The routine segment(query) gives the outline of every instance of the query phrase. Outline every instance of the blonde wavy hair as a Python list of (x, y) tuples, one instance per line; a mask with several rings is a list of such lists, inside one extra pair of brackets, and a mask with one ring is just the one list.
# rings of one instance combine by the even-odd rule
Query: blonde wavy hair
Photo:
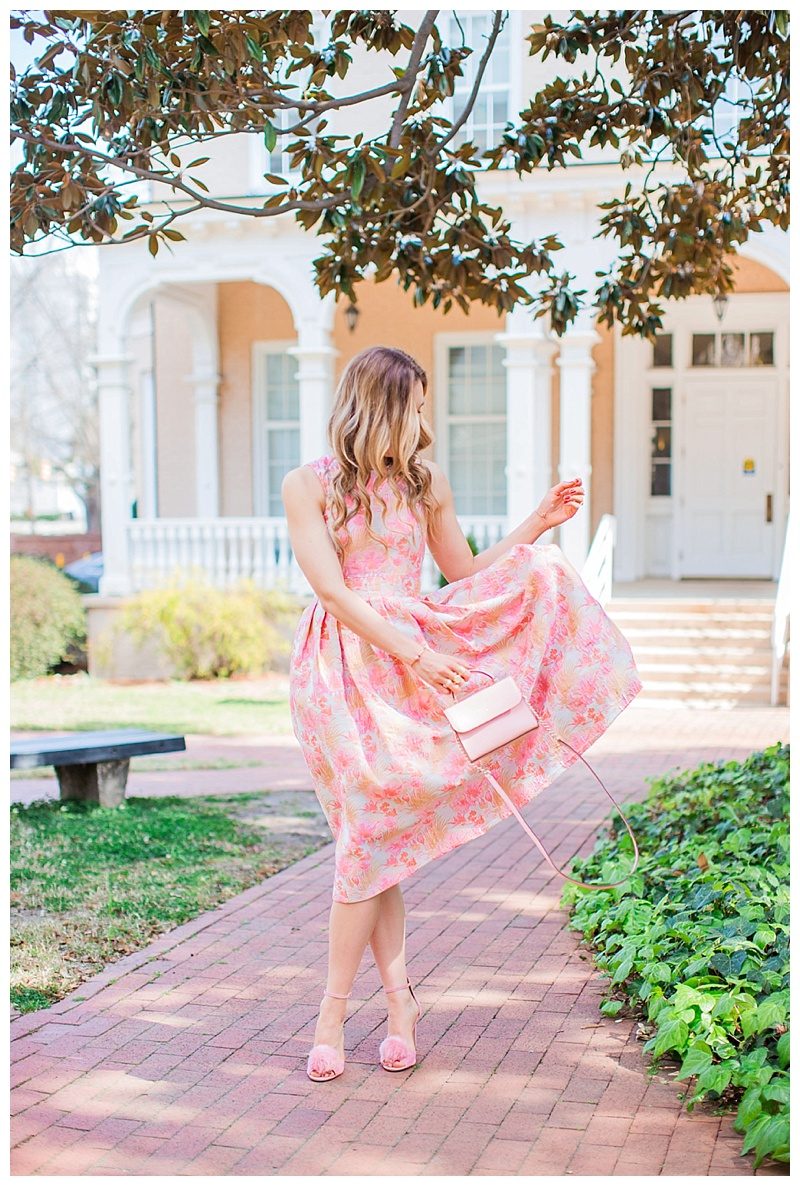
[[(426, 372), (414, 358), (399, 348), (375, 345), (361, 351), (349, 360), (339, 381), (327, 427), (328, 441), (339, 466), (332, 479), (330, 502), (332, 511), (331, 534), (340, 562), (344, 555), (344, 547), (336, 535), (360, 509), (364, 509), (368, 534), (388, 550), (387, 541), (373, 530), (370, 500), (367, 484), (372, 474), (376, 475), (375, 495), (386, 514), (387, 501), (376, 489), (385, 478), (425, 530), (430, 525), (433, 534), (438, 529), (439, 507), (432, 491), (432, 478), (429, 469), (419, 461), (417, 453), (436, 439), (424, 416), (418, 414), (413, 394), (415, 381), (419, 379), (426, 394), (428, 385)], [(350, 497), (354, 500), (348, 508), (346, 500)]]

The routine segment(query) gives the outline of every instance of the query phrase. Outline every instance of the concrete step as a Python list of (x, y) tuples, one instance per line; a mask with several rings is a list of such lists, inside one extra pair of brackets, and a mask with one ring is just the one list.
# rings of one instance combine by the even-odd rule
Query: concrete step
[(712, 616), (669, 614), (646, 616), (635, 615), (607, 609), (608, 616), (620, 625), (625, 624), (627, 628), (650, 632), (655, 629), (690, 630), (701, 632), (709, 631), (732, 630), (737, 632), (770, 635), (772, 628), (772, 618), (760, 616)]
[[(698, 598), (612, 598), (604, 608), (629, 642), (644, 686), (636, 700), (669, 706), (732, 707), (742, 704), (770, 704), (774, 600), (767, 598), (742, 599)], [(789, 656), (787, 652), (778, 680), (778, 703), (788, 705)]]
[(757, 629), (738, 628), (719, 625), (702, 627), (671, 623), (666, 625), (647, 627), (629, 624), (610, 615), (609, 616), (630, 641), (632, 646), (635, 640), (643, 644), (670, 646), (674, 644), (679, 646), (690, 640), (699, 642), (717, 640), (722, 643), (769, 643), (771, 639), (771, 628)]
[(685, 646), (671, 641), (667, 643), (661, 642), (645, 643), (637, 639), (636, 648), (637, 655), (654, 662), (663, 657), (666, 661), (682, 661), (691, 662), (695, 660), (714, 661), (752, 661), (762, 665), (766, 663), (771, 666), (772, 650), (770, 639), (758, 638), (707, 645), (701, 643)]
[(612, 595), (607, 604), (637, 611), (653, 611), (693, 609), (699, 612), (710, 610), (745, 612), (749, 610), (772, 613), (774, 606), (774, 598), (734, 598), (716, 597), (712, 598), (678, 597), (629, 597)]
[[(646, 670), (637, 661), (637, 667), (645, 690), (667, 694), (680, 694), (686, 692), (703, 693), (738, 694), (750, 691), (764, 693), (769, 692), (770, 682), (769, 676), (751, 676), (745, 673), (727, 673), (717, 676), (713, 673), (699, 674), (695, 677), (679, 672), (669, 672), (660, 677)], [(780, 679), (779, 685), (788, 683), (787, 679)]]
[(735, 617), (760, 619), (764, 618), (773, 619), (773, 606), (769, 604), (754, 603), (748, 604), (711, 602), (707, 605), (683, 601), (658, 604), (641, 601), (637, 604), (632, 601), (623, 604), (615, 598), (606, 603), (606, 609), (612, 609), (617, 612), (639, 617), (662, 617), (666, 614), (673, 614), (680, 617), (689, 616), (729, 618)]
[[(661, 708), (689, 709), (700, 708), (727, 709), (741, 707), (771, 707), (769, 701), (769, 693), (759, 692), (724, 696), (719, 694), (700, 694), (693, 692), (671, 695), (643, 688), (632, 704), (644, 707), (657, 706)], [(787, 696), (779, 692), (777, 707), (786, 707), (788, 703)]]
[(645, 675), (660, 682), (672, 677), (695, 680), (700, 679), (745, 679), (753, 681), (769, 681), (771, 674), (771, 666), (768, 670), (764, 665), (733, 663), (682, 663), (642, 661), (637, 652), (635, 656), (638, 669), (644, 681)]

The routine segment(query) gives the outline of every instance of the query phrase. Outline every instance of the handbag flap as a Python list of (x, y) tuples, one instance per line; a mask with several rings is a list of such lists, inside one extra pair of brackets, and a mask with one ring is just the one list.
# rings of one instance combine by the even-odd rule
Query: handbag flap
[(444, 712), (452, 727), (458, 732), (464, 732), (483, 724), (506, 712), (522, 700), (522, 691), (510, 675), (444, 708)]

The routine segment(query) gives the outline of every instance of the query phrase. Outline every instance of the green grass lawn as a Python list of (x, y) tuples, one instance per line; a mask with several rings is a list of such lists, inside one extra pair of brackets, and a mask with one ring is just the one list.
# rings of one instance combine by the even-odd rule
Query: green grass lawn
[[(11, 806), (11, 1004), (19, 1013), (41, 1008), (60, 999), (115, 959), (146, 946), (154, 937), (214, 907), (332, 840), (330, 831), (313, 791), (259, 792), (238, 795), (130, 797), (117, 809), (51, 800)], [(65, 731), (133, 727), (186, 734), (291, 736), (287, 675), (195, 681), (114, 682), (79, 673), (12, 682), (11, 689), (11, 730)], [(258, 761), (152, 756), (132, 758), (132, 770), (202, 770), (261, 765)], [(12, 772), (12, 778), (56, 777), (52, 768)]]
[(261, 792), (230, 796), (128, 798), (121, 807), (110, 809), (88, 804), (45, 801), (11, 807), (11, 1006), (24, 1013), (56, 1002), (115, 959), (146, 946), (154, 937), (223, 902), (332, 840), (330, 832), (313, 792)]
[(71, 675), (53, 675), (35, 679), (15, 681), (11, 684), (11, 728), (21, 730), (65, 731), (128, 727), (148, 728), (158, 731), (226, 736), (264, 734), (290, 737), (292, 732), (288, 703), (288, 675), (276, 673), (256, 678), (238, 678), (197, 681), (154, 681), (122, 683), (97, 678), (82, 672)]

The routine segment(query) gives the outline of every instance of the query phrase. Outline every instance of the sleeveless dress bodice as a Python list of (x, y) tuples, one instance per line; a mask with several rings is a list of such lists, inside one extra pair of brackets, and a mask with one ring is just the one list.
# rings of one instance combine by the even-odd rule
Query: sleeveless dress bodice
[[(374, 472), (367, 481), (372, 515), (372, 530), (380, 539), (372, 539), (367, 528), (365, 510), (360, 507), (344, 526), (339, 528), (337, 537), (345, 547), (342, 568), (344, 582), (355, 591), (415, 596), (420, 593), (422, 564), (426, 545), (424, 528), (389, 478), (380, 480)], [(324, 469), (312, 464), (322, 479), (326, 500), (325, 519), (332, 533), (333, 515), (330, 500), (330, 479), (338, 463), (334, 457), (326, 457)], [(356, 501), (351, 494), (348, 500), (348, 507)], [(385, 499), (388, 508), (383, 509), (380, 499)], [(405, 491), (406, 483), (401, 478), (401, 489)], [(384, 547), (380, 540), (385, 540), (388, 546)]]

